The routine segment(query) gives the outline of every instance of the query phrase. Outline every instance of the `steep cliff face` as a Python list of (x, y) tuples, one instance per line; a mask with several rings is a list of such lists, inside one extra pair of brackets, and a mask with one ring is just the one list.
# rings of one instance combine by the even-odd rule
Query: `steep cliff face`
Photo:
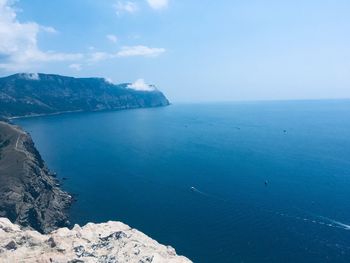
[(122, 84), (116, 85), (109, 82), (102, 78), (76, 78), (50, 74), (28, 74), (22, 73), (0, 78), (0, 115), (7, 117), (31, 115), (44, 114), (51, 114), (60, 112), (79, 111), (88, 111), (111, 110), (150, 107), (156, 107), (169, 105), (169, 102), (162, 92), (158, 90), (153, 86), (148, 86), (145, 90), (134, 89), (132, 84)]
[(182, 256), (178, 256), (172, 247), (162, 245), (140, 232), (120, 222), (111, 222), (100, 224), (94, 224), (90, 223), (83, 227), (75, 226), (71, 231), (67, 228), (61, 228), (47, 235), (43, 235), (34, 231), (23, 231), (17, 225), (13, 225), (7, 218), (0, 218), (0, 262), (25, 262), (29, 263), (34, 262), (105, 262), (115, 263), (119, 262), (142, 263), (158, 263), (162, 262), (175, 263), (188, 263), (192, 261)]
[(71, 196), (60, 189), (57, 180), (50, 173), (40, 155), (35, 148), (30, 136), (18, 127), (4, 122), (0, 122), (0, 216), (9, 218), (12, 221), (24, 226), (33, 228), (41, 232), (48, 232), (59, 227), (68, 225), (67, 215), (66, 211), (71, 203)]

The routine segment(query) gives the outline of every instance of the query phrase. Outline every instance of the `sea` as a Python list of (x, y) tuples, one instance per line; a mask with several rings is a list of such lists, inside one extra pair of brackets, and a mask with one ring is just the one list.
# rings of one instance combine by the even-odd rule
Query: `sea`
[(174, 247), (178, 253), (196, 262), (210, 263), (263, 262), (350, 262), (350, 100), (232, 102), (228, 103), (175, 103), (169, 107), (88, 113), (74, 113), (51, 116), (18, 119), (14, 122), (29, 132), (47, 165), (60, 179), (63, 188), (77, 198), (70, 210), (70, 222), (82, 225), (89, 222), (121, 221), (143, 232), (159, 242)]

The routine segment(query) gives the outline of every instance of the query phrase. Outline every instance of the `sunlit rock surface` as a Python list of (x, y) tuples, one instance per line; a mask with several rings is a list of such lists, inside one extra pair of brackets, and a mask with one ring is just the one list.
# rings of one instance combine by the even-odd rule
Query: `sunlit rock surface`
[(46, 235), (30, 230), (23, 230), (17, 225), (13, 224), (6, 218), (0, 218), (0, 262), (97, 262), (126, 262), (149, 263), (166, 262), (173, 263), (192, 262), (183, 256), (178, 256), (172, 247), (162, 245), (144, 234), (120, 222), (116, 222), (110, 221), (106, 223), (98, 224), (90, 223), (82, 227), (75, 225), (73, 229), (64, 228), (60, 228)]

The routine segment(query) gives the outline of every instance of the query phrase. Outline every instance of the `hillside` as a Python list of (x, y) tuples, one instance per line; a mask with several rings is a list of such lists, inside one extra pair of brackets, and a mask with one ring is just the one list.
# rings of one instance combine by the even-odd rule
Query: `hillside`
[(158, 90), (153, 86), (148, 86), (148, 88), (143, 90), (134, 89), (132, 85), (127, 83), (116, 85), (102, 78), (76, 78), (50, 74), (36, 74), (21, 73), (1, 78), (0, 79), (0, 116), (10, 117), (21, 116), (45, 114), (51, 114), (63, 112), (78, 111), (89, 111), (112, 110), (166, 106), (169, 102), (162, 92)]
[(26, 227), (30, 227), (41, 232), (48, 232), (58, 227), (67, 226), (68, 222), (67, 210), (72, 200), (71, 196), (60, 189), (57, 180), (49, 171), (34, 145), (30, 136), (18, 127), (4, 122), (0, 122), (0, 217), (8, 217), (11, 221)]

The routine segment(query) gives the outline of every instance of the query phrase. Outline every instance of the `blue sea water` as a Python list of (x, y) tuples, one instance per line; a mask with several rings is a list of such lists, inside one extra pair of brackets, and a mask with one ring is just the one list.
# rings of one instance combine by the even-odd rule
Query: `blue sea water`
[(63, 184), (64, 189), (74, 194), (77, 199), (71, 210), (71, 222), (82, 224), (90, 221), (99, 222), (110, 220), (122, 221), (136, 228), (162, 243), (175, 247), (178, 253), (187, 256), (195, 262), (350, 262), (350, 101), (344, 100), (335, 101), (300, 101), (195, 104), (176, 104), (169, 107), (110, 112), (66, 114), (62, 115), (21, 119), (15, 121), (31, 134), (36, 145), (50, 169), (58, 173), (59, 178), (68, 178)]

